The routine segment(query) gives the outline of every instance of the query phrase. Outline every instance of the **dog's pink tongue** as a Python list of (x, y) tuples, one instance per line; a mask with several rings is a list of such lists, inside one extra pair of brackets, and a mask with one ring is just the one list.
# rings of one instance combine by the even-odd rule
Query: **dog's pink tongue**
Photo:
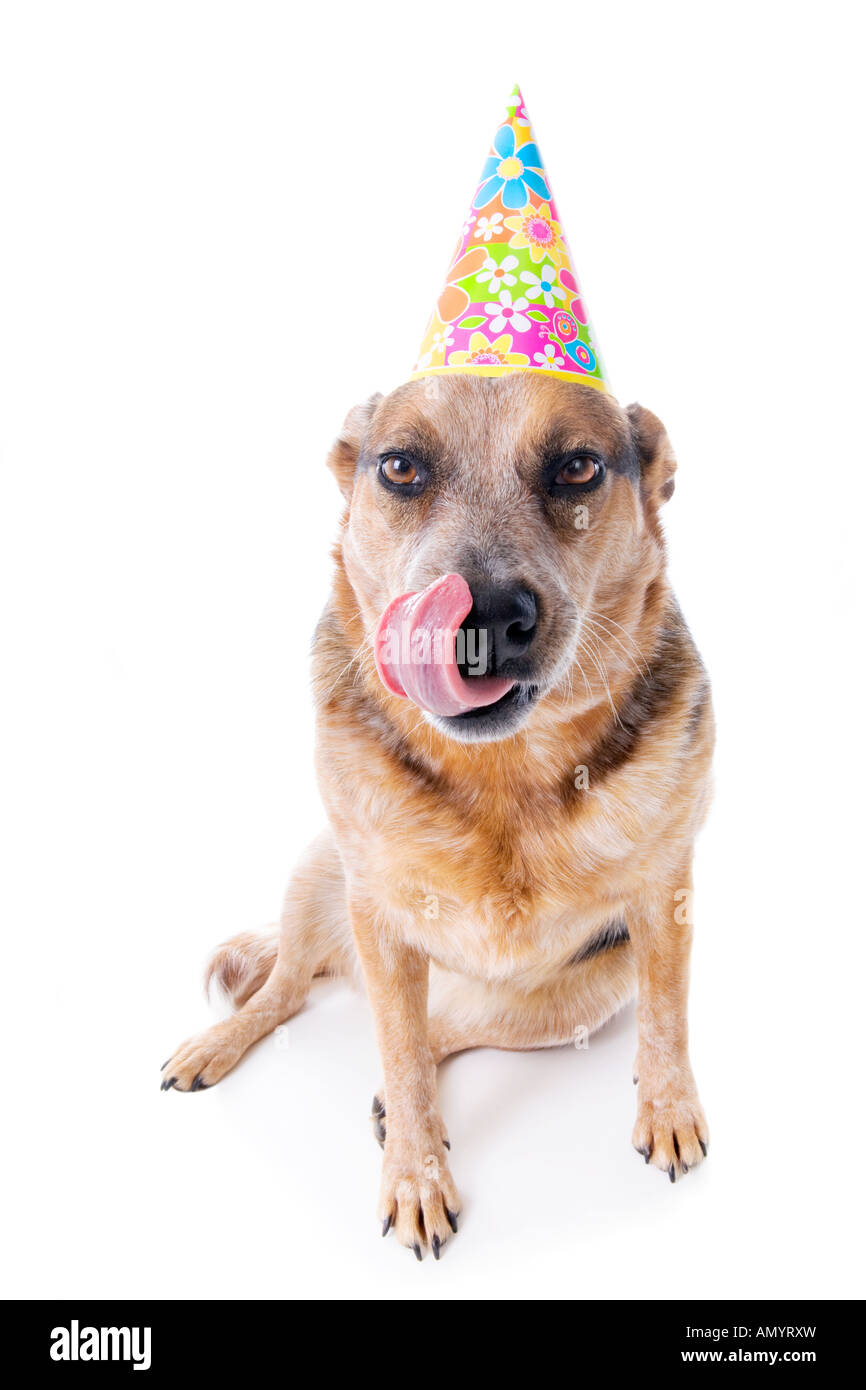
[(393, 694), (410, 699), (422, 709), (439, 716), (452, 716), (495, 703), (513, 687), (514, 681), (493, 677), (462, 678), (456, 662), (456, 634), (472, 607), (472, 596), (468, 584), (459, 574), (448, 574), (437, 580), (422, 592), (405, 594), (393, 600), (383, 614), (376, 633), (374, 649), (377, 668), (385, 687)]

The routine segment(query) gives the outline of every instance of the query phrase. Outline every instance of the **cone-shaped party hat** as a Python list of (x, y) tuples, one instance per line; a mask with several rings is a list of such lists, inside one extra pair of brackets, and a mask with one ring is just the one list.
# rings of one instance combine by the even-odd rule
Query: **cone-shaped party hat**
[(503, 121), (495, 135), (442, 291), (427, 328), (412, 378), (448, 373), (500, 376), (516, 371), (539, 371), (607, 391), (607, 384), (565, 236), (519, 87), (515, 86)]

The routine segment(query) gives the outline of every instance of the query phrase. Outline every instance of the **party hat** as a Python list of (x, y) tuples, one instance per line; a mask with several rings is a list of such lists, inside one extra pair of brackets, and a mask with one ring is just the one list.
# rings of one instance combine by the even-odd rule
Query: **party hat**
[(501, 376), (516, 371), (538, 371), (605, 391), (609, 390), (554, 199), (519, 87), (515, 86), (482, 171), (443, 289), (426, 331), (411, 378), (450, 373)]

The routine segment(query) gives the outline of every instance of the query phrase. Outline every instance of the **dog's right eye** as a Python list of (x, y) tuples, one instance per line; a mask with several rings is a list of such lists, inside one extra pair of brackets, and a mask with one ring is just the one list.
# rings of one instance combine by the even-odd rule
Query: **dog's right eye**
[(409, 458), (400, 454), (387, 454), (380, 457), (378, 465), (378, 472), (380, 477), (385, 484), (393, 488), (405, 488), (414, 492), (419, 490), (422, 484), (422, 477), (418, 466)]

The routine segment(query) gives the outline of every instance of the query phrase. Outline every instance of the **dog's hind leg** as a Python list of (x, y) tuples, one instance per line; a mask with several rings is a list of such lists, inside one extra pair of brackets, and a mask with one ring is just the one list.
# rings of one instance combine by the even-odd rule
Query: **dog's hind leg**
[(236, 1013), (182, 1044), (162, 1067), (162, 1089), (203, 1090), (222, 1078), (252, 1044), (299, 1011), (317, 974), (352, 974), (358, 969), (346, 910), (343, 872), (331, 834), (325, 832), (315, 841), (294, 873), (286, 893), (278, 932), (263, 936), (244, 934), (218, 947), (207, 969), (206, 983), (216, 982), (235, 1004)]

